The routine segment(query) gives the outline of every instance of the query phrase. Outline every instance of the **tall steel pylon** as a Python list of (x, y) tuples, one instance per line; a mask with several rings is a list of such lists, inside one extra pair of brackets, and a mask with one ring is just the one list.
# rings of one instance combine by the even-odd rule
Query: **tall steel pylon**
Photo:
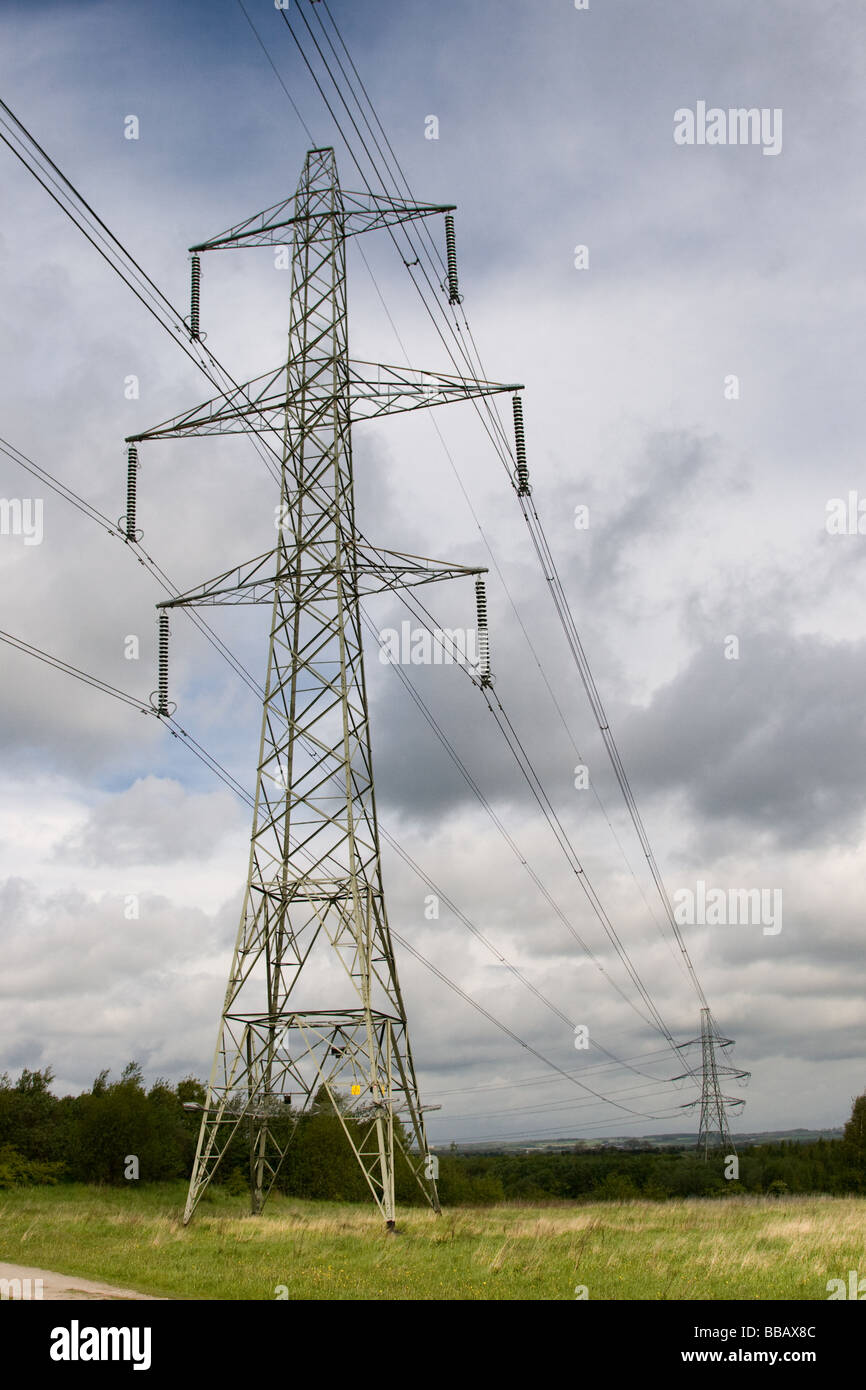
[[(345, 244), (349, 236), (453, 209), (341, 191), (333, 149), (311, 149), (295, 195), (193, 249), (191, 336), (199, 337), (200, 254), (212, 250), (292, 243), (292, 278), (288, 358), (279, 369), (128, 440), (133, 451), (140, 441), (237, 432), (273, 433), (282, 441), (276, 547), (159, 608), (270, 602), (272, 615), (247, 884), (184, 1216), (187, 1223), (242, 1125), (249, 1134), (251, 1211), (260, 1212), (278, 1174), (300, 1114), (325, 1100), (336, 1114), (387, 1225), (394, 1226), (395, 1117), (406, 1126), (405, 1158), (435, 1211), (439, 1204), (385, 906), (362, 644), (360, 600), (364, 595), (484, 572), (383, 549), (366, 541), (356, 527), (352, 463), (352, 422), (521, 387), (349, 360)], [(167, 676), (162, 666), (157, 711), (168, 714)], [(457, 284), (449, 216), (449, 297)]]
[[(692, 1108), (700, 1104), (699, 1129), (697, 1147), (706, 1160), (713, 1150), (736, 1154), (727, 1119), (727, 1110), (744, 1107), (744, 1099), (726, 1096), (722, 1093), (720, 1077), (725, 1076), (733, 1077), (743, 1084), (748, 1080), (750, 1073), (717, 1061), (716, 1048), (725, 1049), (733, 1045), (733, 1040), (722, 1037), (708, 1007), (701, 1010), (702, 1088), (700, 1100), (689, 1101), (683, 1108)], [(674, 1079), (679, 1080), (687, 1079), (688, 1073)]]

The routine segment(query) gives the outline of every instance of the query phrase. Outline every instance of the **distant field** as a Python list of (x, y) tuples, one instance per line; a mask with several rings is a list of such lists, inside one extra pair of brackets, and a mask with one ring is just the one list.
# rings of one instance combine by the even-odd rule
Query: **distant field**
[(238, 1300), (274, 1300), (277, 1286), (287, 1286), (289, 1299), (340, 1300), (572, 1300), (577, 1285), (586, 1285), (590, 1300), (774, 1299), (827, 1300), (826, 1282), (856, 1269), (866, 1277), (866, 1198), (730, 1198), (539, 1207), (512, 1205), (481, 1209), (455, 1208), (438, 1218), (417, 1208), (399, 1213), (398, 1235), (388, 1237), (370, 1208), (274, 1198), (260, 1219), (247, 1216), (245, 1199), (215, 1193), (186, 1230), (180, 1223), (185, 1184), (103, 1190), (77, 1185), (5, 1191), (0, 1198), (0, 1259), (79, 1275), (171, 1298)]

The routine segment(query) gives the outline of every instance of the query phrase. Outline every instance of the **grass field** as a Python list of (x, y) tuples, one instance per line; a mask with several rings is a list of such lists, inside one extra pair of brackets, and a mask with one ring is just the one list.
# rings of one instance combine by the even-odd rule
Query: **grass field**
[(103, 1190), (77, 1184), (6, 1191), (0, 1197), (0, 1259), (96, 1279), (175, 1299), (272, 1300), (284, 1285), (291, 1300), (574, 1300), (576, 1285), (587, 1286), (589, 1300), (778, 1299), (827, 1300), (826, 1282), (856, 1269), (866, 1277), (866, 1198), (732, 1198), (539, 1207), (454, 1208), (438, 1218), (417, 1208), (399, 1213), (398, 1234), (387, 1236), (378, 1217), (367, 1207), (272, 1198), (260, 1219), (247, 1216), (245, 1198), (213, 1193), (186, 1230), (180, 1223), (185, 1184)]

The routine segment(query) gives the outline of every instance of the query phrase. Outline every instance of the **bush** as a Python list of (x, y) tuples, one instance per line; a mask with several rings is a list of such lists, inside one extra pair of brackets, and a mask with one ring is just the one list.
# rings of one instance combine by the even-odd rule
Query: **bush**
[(0, 1149), (0, 1190), (7, 1190), (14, 1187), (32, 1185), (55, 1185), (64, 1174), (64, 1165), (59, 1162), (47, 1162), (27, 1158), (11, 1145), (5, 1144)]

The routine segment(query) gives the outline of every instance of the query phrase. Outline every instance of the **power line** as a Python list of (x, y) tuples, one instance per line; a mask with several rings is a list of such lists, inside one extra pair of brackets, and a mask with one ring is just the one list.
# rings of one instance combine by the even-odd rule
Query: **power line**
[[(504, 1116), (508, 1117), (555, 1113), (562, 1111), (574, 1112), (596, 1102), (586, 1100), (576, 1101), (552, 1101), (533, 1105), (521, 1106), (486, 1112), (449, 1113), (449, 1121), (456, 1121), (468, 1119), (478, 1120), (498, 1118)], [(658, 1084), (654, 1090), (648, 1084), (640, 1087), (631, 1086), (610, 1092), (610, 1095), (635, 1095), (637, 1092), (642, 1100), (647, 1100), (653, 1095), (667, 1095), (666, 1087), (660, 1088)]]
[[(130, 694), (54, 655), (5, 631), (0, 630), (0, 641), (14, 648), (92, 688), (96, 689), (143, 714), (156, 717), (156, 711), (148, 701)], [(243, 798), (248, 800), (248, 795), (233, 776), (210, 754), (172, 717), (163, 718), (173, 736), (181, 742), (202, 762), (221, 779), (228, 788)]]
[[(599, 898), (526, 750), (500, 700), (479, 682), (469, 668), (458, 662), (459, 667), (479, 689), (535, 800), (593, 910), (659, 1030), (667, 1040), (676, 1057), (680, 1060), (680, 1052), (672, 1034), (632, 961), (629, 953)], [(405, 595), (404, 601), (416, 617), (422, 615), (421, 620), (437, 642), (444, 647), (440, 628), (436, 627), (427, 607), (414, 595)], [(563, 919), (574, 938), (585, 952), (595, 961), (595, 957), (568, 921)]]
[[(392, 935), (408, 952), (427, 965), (435, 975), (502, 1032), (508, 1036), (531, 1055), (537, 1058), (569, 1082), (589, 1091), (600, 1100), (616, 1106), (632, 1114), (637, 1113), (629, 1107), (610, 1101), (605, 1097), (582, 1083), (570, 1073), (553, 1062), (538, 1050), (524, 1040), (505, 1024), (498, 1019), (469, 995), (447, 975), (431, 962), (425, 960), (421, 953), (404, 938), (392, 929)], [(640, 1118), (661, 1118), (657, 1116), (644, 1116)]]
[[(703, 1007), (708, 1005), (680, 930), (621, 759), (620, 753), (600, 700), (596, 684), (587, 660), (561, 580), (535, 507), (524, 497), (518, 498), (571, 651), (580, 674), (618, 783), (687, 971)], [(381, 175), (306, 17), (302, 8), (300, 15), (333, 86), (359, 138), (365, 154), (384, 192), (388, 191), (387, 184)], [(497, 412), (489, 400), (472, 402), (480, 417), (485, 411), (504, 442), (504, 454), (491, 436), (511, 484), (517, 492), (513, 476), (514, 459)], [(362, 178), (371, 192), (362, 168), (319, 81), (294, 31), (285, 10), (281, 14)], [(459, 352), (475, 375), (477, 367), (454, 333)], [(414, 228), (407, 226), (402, 229), (410, 245), (416, 245)], [(477, 374), (484, 375), (478, 348)], [(328, 9), (328, 15), (335, 30), (339, 34), (338, 25)], [(412, 275), (430, 317), (434, 317)], [(375, 115), (373, 104), (364, 87), (364, 94)], [(344, 67), (340, 65), (344, 80), (350, 86)], [(429, 289), (434, 288), (422, 267)], [(382, 151), (371, 130), (381, 159)], [(454, 365), (459, 365), (445, 344)], [(324, 33), (324, 25), (320, 16), (318, 21)], [(356, 104), (361, 107), (360, 99), (355, 95)]]
[[(500, 1090), (512, 1090), (527, 1086), (536, 1086), (540, 1083), (544, 1083), (547, 1079), (542, 1073), (536, 1073), (527, 1077), (505, 1082), (484, 1083), (467, 1087), (450, 1088), (430, 1090), (427, 1094), (438, 1097), (482, 1093)], [(632, 1063), (640, 1061), (649, 1063), (651, 1059), (657, 1063), (667, 1056), (667, 1048), (660, 1048), (615, 1062), (608, 1061), (586, 1068), (581, 1068), (579, 1076), (592, 1075), (602, 1071), (609, 1071), (612, 1067), (620, 1065), (627, 1066)], [(637, 1072), (651, 1080), (661, 1081), (665, 1078), (654, 1078), (645, 1073)]]
[(312, 145), (317, 143), (273, 61), (254, 24), (242, 0), (237, 1), (246, 19), (269, 64), (289, 101), (300, 123), (303, 127)]
[[(408, 693), (501, 835), (548, 903), (587, 956), (629, 1007), (634, 1008), (643, 1022), (648, 1022), (599, 961), (592, 950), (583, 940), (503, 824), (493, 807), (478, 785), (451, 742), (410, 679), (400, 666), (394, 665), (394, 669)], [(375, 634), (375, 627), (365, 615), (365, 625)], [(551, 1006), (565, 1021), (570, 1022), (555, 1006)]]
[(106, 682), (59, 658), (51, 656), (40, 649), (7, 632), (0, 630), (0, 640), (45, 664), (52, 666), (79, 681), (103, 692), (144, 714), (154, 713), (149, 706), (149, 701), (143, 700), (119, 689)]
[[(491, 1135), (476, 1139), (464, 1141), (460, 1147), (470, 1150), (476, 1150), (485, 1144), (494, 1144), (511, 1143), (520, 1140), (537, 1140), (546, 1135), (550, 1135), (569, 1143), (579, 1140), (580, 1136), (569, 1136), (567, 1140), (562, 1134), (562, 1126), (557, 1126), (516, 1133)], [(681, 1110), (677, 1107), (652, 1117), (657, 1120), (681, 1118)], [(609, 1122), (604, 1120), (580, 1124), (582, 1131), (605, 1128)], [(634, 1125), (635, 1119), (621, 1121), (625, 1125)], [(644, 1136), (650, 1141), (653, 1136)], [(438, 1146), (441, 1152), (442, 1145)]]

